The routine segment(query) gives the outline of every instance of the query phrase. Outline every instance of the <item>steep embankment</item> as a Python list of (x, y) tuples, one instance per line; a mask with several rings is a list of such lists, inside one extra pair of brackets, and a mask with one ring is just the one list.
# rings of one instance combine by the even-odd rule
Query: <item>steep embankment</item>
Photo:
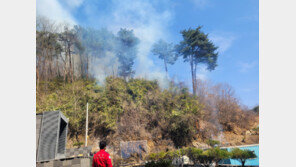
[(89, 145), (93, 145), (95, 149), (99, 140), (105, 138), (110, 142), (111, 152), (117, 155), (120, 141), (141, 140), (148, 140), (149, 151), (158, 151), (172, 148), (192, 145), (202, 147), (207, 147), (206, 141), (209, 139), (220, 140), (222, 144), (227, 145), (252, 144), (257, 143), (259, 139), (258, 124), (258, 116), (254, 111), (242, 109), (233, 94), (225, 94), (230, 87), (222, 87), (207, 95), (195, 97), (181, 84), (171, 83), (167, 89), (161, 89), (156, 81), (150, 81), (142, 79), (132, 79), (127, 82), (119, 78), (107, 77), (104, 86), (97, 85), (95, 81), (76, 81), (72, 83), (65, 83), (58, 80), (45, 83), (41, 83), (37, 91), (37, 112), (41, 112), (51, 110), (60, 110), (70, 119), (68, 147), (73, 147), (75, 143), (84, 141), (86, 103), (89, 102)]

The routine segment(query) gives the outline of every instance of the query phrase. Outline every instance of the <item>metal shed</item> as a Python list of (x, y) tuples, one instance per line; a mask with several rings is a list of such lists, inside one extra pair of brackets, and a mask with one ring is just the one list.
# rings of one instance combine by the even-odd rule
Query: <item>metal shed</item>
[(36, 149), (37, 155), (37, 162), (47, 161), (56, 159), (60, 159), (65, 157), (66, 143), (67, 135), (68, 123), (68, 119), (59, 111), (46, 111), (48, 112), (44, 112), (41, 114), (37, 114), (36, 117), (36, 139), (37, 151)]

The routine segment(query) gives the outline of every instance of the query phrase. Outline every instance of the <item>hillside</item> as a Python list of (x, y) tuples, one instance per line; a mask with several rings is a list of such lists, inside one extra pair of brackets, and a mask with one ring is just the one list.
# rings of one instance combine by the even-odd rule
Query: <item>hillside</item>
[(89, 102), (89, 145), (93, 145), (94, 149), (100, 139), (107, 139), (110, 143), (110, 147), (112, 154), (119, 154), (119, 141), (143, 140), (147, 140), (150, 152), (152, 152), (186, 146), (200, 146), (207, 147), (206, 143), (209, 139), (214, 140), (220, 140), (222, 145), (228, 145), (249, 144), (258, 143), (259, 138), (258, 125), (258, 115), (252, 110), (245, 109), (239, 105), (239, 101), (235, 98), (230, 87), (223, 85), (217, 85), (205, 87), (200, 85), (200, 92), (198, 96), (193, 96), (183, 84), (171, 82), (167, 89), (160, 88), (158, 81), (151, 81), (143, 79), (130, 79), (128, 82), (121, 78), (107, 77), (104, 85), (99, 85), (93, 80), (79, 80), (72, 83), (66, 83), (58, 79), (48, 82), (40, 82), (40, 86), (37, 92), (37, 113), (52, 110), (60, 110), (70, 119), (68, 137), (68, 147), (73, 147), (73, 143), (84, 142), (85, 126), (85, 119), (86, 103)]

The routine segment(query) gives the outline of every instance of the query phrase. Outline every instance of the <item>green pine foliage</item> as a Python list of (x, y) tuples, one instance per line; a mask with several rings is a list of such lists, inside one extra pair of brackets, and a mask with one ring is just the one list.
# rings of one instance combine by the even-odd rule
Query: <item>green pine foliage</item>
[(231, 157), (232, 159), (236, 159), (240, 161), (243, 167), (244, 167), (247, 160), (250, 159), (255, 158), (257, 157), (255, 153), (253, 153), (255, 152), (247, 149), (243, 149), (235, 148), (231, 150)]
[(189, 62), (191, 68), (193, 92), (194, 95), (197, 95), (197, 81), (196, 74), (197, 66), (198, 64), (202, 64), (206, 65), (208, 70), (211, 71), (215, 69), (217, 65), (218, 52), (217, 51), (218, 47), (214, 45), (214, 43), (208, 38), (208, 34), (206, 34), (202, 31), (201, 30), (202, 26), (198, 26), (195, 30), (190, 28), (186, 30), (182, 30), (180, 33), (182, 34), (183, 39), (180, 43), (175, 46), (175, 48), (179, 56), (183, 57), (184, 62)]
[(198, 165), (207, 166), (205, 167), (211, 166), (214, 162), (218, 167), (218, 163), (222, 160), (224, 160), (230, 158), (231, 153), (224, 149), (221, 149), (218, 147), (213, 148), (206, 150), (199, 149), (195, 147), (187, 147), (189, 148), (184, 148), (175, 150), (171, 150), (166, 152), (150, 153), (147, 157), (147, 160), (150, 161), (150, 164), (165, 161), (172, 161), (177, 158), (181, 158), (182, 156), (186, 156), (192, 161), (194, 165)]

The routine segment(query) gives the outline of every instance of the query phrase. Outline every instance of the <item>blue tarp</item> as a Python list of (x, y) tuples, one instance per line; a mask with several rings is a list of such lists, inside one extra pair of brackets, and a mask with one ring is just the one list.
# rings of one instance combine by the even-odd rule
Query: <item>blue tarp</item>
[(121, 156), (125, 159), (130, 157), (132, 155), (130, 154), (135, 154), (135, 153), (139, 155), (142, 158), (145, 156), (143, 155), (147, 153), (147, 142), (146, 140), (142, 140), (140, 141), (132, 141), (124, 142), (120, 142)]

